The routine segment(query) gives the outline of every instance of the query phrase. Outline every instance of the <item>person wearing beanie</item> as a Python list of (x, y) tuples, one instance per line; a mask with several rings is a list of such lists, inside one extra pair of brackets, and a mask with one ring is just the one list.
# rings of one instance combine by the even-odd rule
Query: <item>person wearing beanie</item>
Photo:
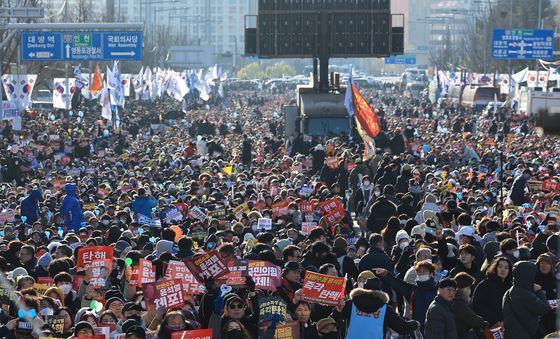
[(455, 298), (457, 289), (457, 285), (455, 281), (448, 278), (444, 278), (437, 284), (438, 292), (436, 298), (431, 303), (428, 309), (424, 329), (424, 339), (439, 339), (443, 338), (448, 339), (458, 339), (457, 329), (452, 307), (452, 304)]
[(125, 240), (118, 240), (114, 247), (114, 256), (117, 258), (121, 258), (125, 256), (132, 248), (130, 244)]
[(399, 316), (389, 303), (389, 296), (384, 292), (380, 290), (382, 284), (379, 278), (374, 277), (367, 280), (362, 288), (355, 288), (350, 293), (350, 300), (343, 301), (331, 312), (331, 317), (339, 323), (343, 321), (348, 324), (345, 333), (345, 337), (349, 339), (370, 338), (384, 338), (389, 328), (398, 333), (403, 335), (414, 331), (420, 327), (419, 322), (412, 320), (407, 320)]
[[(535, 283), (540, 286), (545, 293), (547, 300), (552, 300), (557, 299), (557, 285), (556, 272), (555, 268), (558, 261), (554, 255), (549, 253), (545, 253), (538, 256), (536, 264), (537, 268), (535, 279)], [(545, 333), (549, 333), (556, 330), (556, 312), (550, 312), (542, 318), (541, 323), (545, 330)]]
[(541, 286), (535, 283), (535, 279), (537, 267), (533, 262), (527, 261), (518, 261), (513, 268), (513, 286), (504, 294), (502, 305), (505, 331), (504, 338), (528, 339), (540, 337), (544, 334), (539, 332), (539, 324), (540, 318), (550, 312), (550, 307), (547, 301), (545, 292), (542, 290)]
[[(419, 212), (416, 214), (415, 219), (418, 223), (419, 225), (427, 221), (424, 217), (424, 212), (426, 211), (430, 211), (434, 213), (440, 213), (441, 211), (440, 207), (437, 204), (437, 200), (436, 196), (430, 193), (428, 193), (425, 197), (424, 202)], [(431, 213), (426, 216), (433, 217)]]
[(453, 304), (453, 311), (457, 328), (459, 339), (470, 339), (472, 333), (480, 334), (482, 330), (490, 325), (482, 317), (474, 312), (470, 305), (470, 298), (472, 287), (476, 280), (471, 276), (464, 272), (461, 272), (453, 278), (457, 285), (457, 292)]
[(390, 286), (392, 290), (403, 296), (410, 305), (412, 310), (412, 319), (418, 321), (423, 329), (428, 308), (436, 296), (437, 292), (435, 277), (436, 266), (427, 260), (421, 260), (416, 263), (414, 267), (415, 273), (415, 284), (410, 284), (396, 277), (389, 271), (382, 269), (374, 269), (377, 276), (381, 278), (383, 282)]
[(339, 276), (345, 276), (347, 275), (353, 279), (357, 279), (359, 272), (355, 264), (354, 260), (348, 256), (348, 243), (346, 239), (341, 237), (337, 237), (333, 243), (333, 251), (337, 258), (337, 260), (340, 266), (339, 271)]
[(37, 264), (33, 271), (32, 270), (32, 275), (34, 278), (41, 277), (48, 277), (49, 275), (48, 271), (48, 267), (53, 260), (52, 255), (47, 251), (38, 259)]
[(513, 278), (512, 274), (513, 264), (505, 257), (498, 257), (491, 261), (485, 274), (486, 278), (477, 285), (474, 291), (472, 302), (473, 310), (492, 326), (496, 325), (499, 322), (503, 321), (502, 306), (503, 297), (507, 290), (511, 287)]
[(86, 321), (81, 321), (76, 324), (74, 328), (73, 335), (76, 339), (77, 338), (84, 336), (92, 336), (94, 335), (94, 331), (92, 325)]

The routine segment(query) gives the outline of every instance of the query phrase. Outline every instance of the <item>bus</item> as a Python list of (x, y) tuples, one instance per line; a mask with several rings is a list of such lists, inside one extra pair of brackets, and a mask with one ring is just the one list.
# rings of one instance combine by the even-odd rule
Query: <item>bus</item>
[(497, 88), (489, 86), (481, 86), (477, 87), (465, 87), (462, 94), (461, 103), (463, 106), (471, 108), (474, 110), (479, 111), (485, 108), (489, 102), (492, 102), (495, 98), (499, 96), (499, 92)]

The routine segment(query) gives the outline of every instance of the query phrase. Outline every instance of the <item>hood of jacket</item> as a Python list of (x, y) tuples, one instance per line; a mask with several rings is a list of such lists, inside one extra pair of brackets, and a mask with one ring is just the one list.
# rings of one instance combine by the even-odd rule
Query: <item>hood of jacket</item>
[(536, 273), (537, 269), (535, 264), (529, 261), (519, 261), (514, 265), (513, 270), (513, 285), (517, 287), (532, 291), (535, 280)]
[(32, 200), (36, 202), (40, 200), (42, 195), (41, 191), (38, 189), (34, 189), (30, 192), (29, 196)]
[(66, 194), (70, 196), (76, 196), (76, 185), (74, 184), (66, 184), (65, 187)]
[(361, 288), (356, 288), (350, 292), (350, 297), (352, 301), (360, 311), (367, 313), (371, 313), (375, 312), (384, 305), (388, 303), (389, 299), (388, 295), (384, 292), (376, 290), (369, 290)]

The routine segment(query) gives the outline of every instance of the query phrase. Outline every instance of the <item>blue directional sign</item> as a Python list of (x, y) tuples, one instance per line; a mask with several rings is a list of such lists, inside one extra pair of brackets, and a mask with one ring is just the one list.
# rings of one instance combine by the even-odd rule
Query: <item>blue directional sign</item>
[(553, 58), (554, 44), (554, 30), (526, 29), (493, 29), (492, 52), (493, 58), (508, 59), (541, 59), (550, 60)]
[(27, 61), (41, 61), (62, 60), (62, 34), (58, 32), (22, 32), (21, 36), (22, 54), (22, 60)]
[(384, 58), (385, 62), (385, 64), (396, 64), (411, 65), (416, 64), (416, 56), (414, 55), (399, 55), (401, 56), (396, 56), (392, 57)]
[(89, 60), (142, 60), (142, 32), (137, 31), (131, 32), (115, 32), (106, 31), (102, 32), (22, 32), (22, 61), (71, 61), (78, 60), (82, 61)]
[(117, 59), (124, 60), (142, 60), (142, 32), (105, 32), (103, 39), (103, 47), (104, 59), (109, 60), (113, 60)]

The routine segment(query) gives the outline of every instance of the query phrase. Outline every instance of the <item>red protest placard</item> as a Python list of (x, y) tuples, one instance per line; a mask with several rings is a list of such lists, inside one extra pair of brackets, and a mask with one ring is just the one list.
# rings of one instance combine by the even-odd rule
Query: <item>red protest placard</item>
[(193, 330), (187, 331), (173, 332), (171, 335), (171, 339), (212, 339), (212, 329), (203, 329), (199, 330)]
[(327, 225), (331, 226), (340, 221), (345, 217), (345, 213), (343, 208), (336, 208), (329, 213), (325, 215), (324, 216), (323, 218), (327, 224)]
[(248, 260), (241, 259), (243, 260), (231, 260), (228, 264), (229, 273), (222, 278), (226, 279), (224, 283), (235, 288), (241, 288), (246, 286), (246, 277), (248, 273)]
[(289, 202), (287, 201), (279, 201), (281, 202), (274, 203), (272, 206), (272, 215), (274, 216), (278, 216), (287, 215), (289, 210)]
[(337, 305), (344, 295), (344, 291), (346, 284), (346, 277), (335, 277), (307, 271), (305, 275), (304, 282), (302, 289), (303, 290), (304, 300), (325, 305)]
[(267, 261), (255, 260), (249, 260), (247, 268), (248, 272), (248, 275), (252, 277), (255, 283), (256, 289), (259, 289), (272, 291), (276, 291), (277, 286), (281, 286), (282, 272), (281, 268)]
[(157, 282), (143, 284), (142, 288), (145, 302), (148, 308), (155, 308), (156, 311), (162, 311), (173, 307), (182, 308), (185, 304), (185, 297), (184, 299), (185, 292), (181, 280), (177, 279), (170, 280), (165, 280)]
[(204, 277), (211, 277), (214, 279), (220, 278), (230, 272), (222, 260), (217, 250), (213, 250), (203, 254), (192, 259), (185, 260), (186, 265), (194, 276), (196, 280), (200, 282), (204, 282)]
[(301, 227), (301, 233), (304, 235), (308, 235), (313, 229), (317, 228), (317, 223), (315, 222), (302, 222)]
[(93, 286), (104, 286), (106, 279), (110, 274), (112, 269), (113, 253), (113, 248), (109, 246), (93, 246), (89, 247), (84, 247), (79, 249), (77, 255), (77, 263), (76, 267), (85, 269), (92, 268), (92, 276), (90, 282)]
[(183, 283), (183, 288), (186, 293), (190, 295), (198, 295), (204, 293), (205, 289), (204, 285), (199, 283), (187, 267), (183, 262), (171, 260), (168, 265), (166, 272), (165, 279), (180, 279)]
[(560, 183), (558, 183), (554, 181), (546, 180), (548, 181), (544, 181), (542, 186), (542, 190), (555, 192), (560, 191)]
[(141, 288), (143, 283), (150, 283), (155, 281), (155, 269), (151, 261), (146, 259), (140, 259), (139, 264), (139, 276), (137, 280), (137, 286)]
[(322, 202), (318, 202), (321, 209), (323, 215), (330, 213), (334, 210), (338, 208), (344, 209), (342, 202), (337, 198), (332, 198)]
[(316, 203), (313, 201), (304, 201), (299, 204), (299, 208), (302, 214), (313, 214), (315, 207)]

